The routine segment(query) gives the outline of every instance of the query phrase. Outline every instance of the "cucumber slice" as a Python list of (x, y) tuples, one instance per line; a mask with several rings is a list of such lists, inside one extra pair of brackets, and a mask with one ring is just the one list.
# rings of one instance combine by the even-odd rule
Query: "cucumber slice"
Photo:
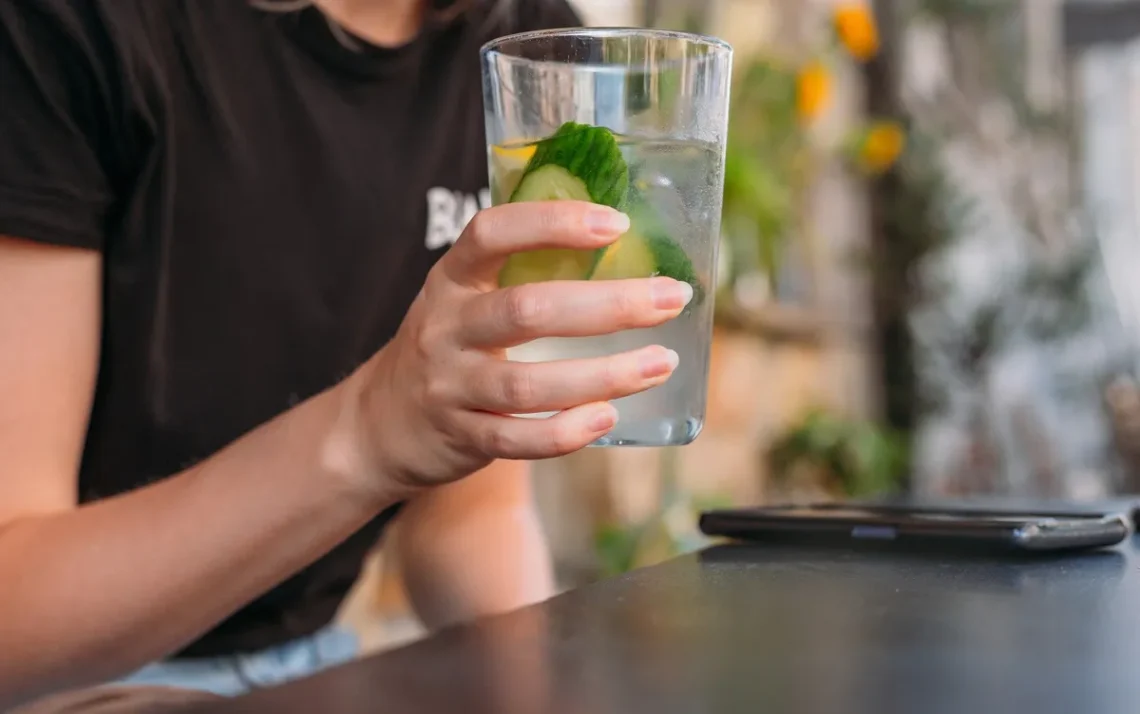
[(648, 246), (653, 255), (656, 262), (657, 274), (672, 278), (677, 281), (689, 283), (694, 289), (694, 302), (699, 302), (701, 283), (692, 262), (682, 248), (668, 236), (657, 234), (648, 236)]
[(588, 277), (596, 260), (596, 251), (590, 251), (566, 249), (548, 249), (515, 254), (510, 257), (499, 274), (499, 285), (503, 287), (555, 280), (582, 280)]
[(553, 135), (537, 143), (537, 148), (526, 168), (523, 179), (511, 198), (512, 202), (519, 200), (519, 192), (531, 174), (550, 166), (558, 166), (581, 181), (585, 189), (586, 200), (618, 209), (625, 203), (629, 188), (629, 170), (614, 134), (606, 128), (566, 122)]
[(590, 276), (590, 280), (613, 280), (652, 277), (658, 273), (657, 261), (647, 239), (638, 232), (632, 230), (602, 251)]
[[(597, 251), (587, 251), (567, 249), (551, 249), (525, 252), (510, 256), (500, 274), (499, 281), (502, 287), (553, 280), (582, 280), (587, 278), (596, 260)], [(526, 174), (514, 192), (512, 202), (558, 200), (591, 200), (583, 182), (561, 166), (549, 164)]]
[(703, 285), (688, 255), (666, 232), (659, 217), (645, 202), (631, 207), (630, 215), (633, 226), (630, 231), (602, 251), (590, 276), (592, 280), (626, 279), (662, 276), (689, 283), (693, 287), (694, 297), (689, 306), (699, 305), (704, 299)]
[(569, 200), (590, 201), (591, 197), (584, 182), (565, 168), (554, 164), (548, 164), (535, 170), (531, 170), (524, 174), (513, 194), (511, 202), (543, 201), (554, 200)]
[[(629, 170), (614, 136), (608, 129), (568, 122), (552, 135), (536, 144), (534, 151), (510, 197), (510, 202), (565, 200), (588, 201), (617, 208), (624, 204), (629, 188)], [(603, 252), (556, 249), (511, 255), (499, 276), (500, 286), (507, 286), (553, 280), (584, 280), (589, 278)]]
[(663, 276), (691, 284), (697, 292), (701, 287), (700, 281), (689, 257), (672, 239), (660, 234), (649, 234), (636, 230), (632, 230), (602, 251), (590, 276), (591, 280), (625, 279)]

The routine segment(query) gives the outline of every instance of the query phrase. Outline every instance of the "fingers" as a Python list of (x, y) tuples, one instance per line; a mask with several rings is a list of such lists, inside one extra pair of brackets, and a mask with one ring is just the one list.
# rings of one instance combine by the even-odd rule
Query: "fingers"
[(659, 278), (604, 281), (556, 281), (523, 285), (484, 294), (467, 303), (460, 322), (459, 337), (461, 344), (477, 347), (510, 347), (542, 337), (571, 337), (605, 335), (624, 330), (656, 326), (676, 317), (693, 297), (691, 285), (668, 278)]
[(469, 385), (464, 397), (468, 409), (504, 414), (536, 413), (568, 409), (581, 404), (613, 400), (644, 391), (667, 381), (677, 367), (678, 357), (675, 352), (660, 346), (651, 346), (642, 349), (605, 357), (536, 363), (493, 361), (482, 373), (480, 378)]
[(455, 245), (441, 261), (449, 277), (459, 284), (479, 287), (496, 282), (498, 273), (507, 257), (514, 253), (540, 249), (563, 248), (593, 250), (609, 244), (630, 228), (629, 218), (610, 208), (587, 202), (560, 200), (559, 201), (527, 202), (500, 205), (480, 212), (472, 219)]
[(465, 412), (461, 418), (465, 423), (460, 425), (474, 440), (478, 449), (488, 458), (518, 460), (537, 460), (557, 457), (572, 453), (589, 445), (609, 432), (617, 422), (617, 412), (613, 406), (605, 403), (592, 403), (568, 409), (548, 418), (513, 417), (474, 412)]

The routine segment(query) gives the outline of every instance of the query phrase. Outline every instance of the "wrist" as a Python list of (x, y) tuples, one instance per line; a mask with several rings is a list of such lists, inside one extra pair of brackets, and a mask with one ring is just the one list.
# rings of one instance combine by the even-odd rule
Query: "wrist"
[(322, 445), (321, 458), (323, 467), (357, 497), (374, 501), (379, 509), (412, 498), (418, 492), (396, 452), (385, 445), (377, 432), (391, 421), (377, 418), (375, 387), (377, 360), (372, 359), (332, 389), (335, 417)]

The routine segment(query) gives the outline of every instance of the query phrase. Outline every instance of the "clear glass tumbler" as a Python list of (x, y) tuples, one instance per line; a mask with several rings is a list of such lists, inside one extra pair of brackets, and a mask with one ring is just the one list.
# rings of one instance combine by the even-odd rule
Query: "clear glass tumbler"
[(504, 286), (547, 280), (607, 280), (665, 275), (692, 284), (695, 296), (681, 315), (663, 326), (589, 338), (554, 338), (538, 340), (510, 350), (507, 358), (519, 361), (548, 361), (609, 355), (654, 344), (664, 345), (679, 354), (679, 366), (667, 384), (614, 402), (620, 417), (614, 430), (596, 445), (666, 446), (692, 443), (704, 426), (716, 267), (722, 204), (732, 49), (720, 40), (691, 34), (643, 29), (576, 29), (533, 32), (500, 38), (481, 49), (492, 202), (571, 199), (606, 204), (628, 213), (632, 229), (611, 246), (599, 251), (547, 250), (513, 255), (499, 277)]

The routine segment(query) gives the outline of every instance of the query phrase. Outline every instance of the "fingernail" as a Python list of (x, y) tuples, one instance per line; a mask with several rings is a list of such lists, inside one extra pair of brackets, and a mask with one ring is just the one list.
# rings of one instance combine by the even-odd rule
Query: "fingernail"
[(642, 356), (640, 363), (640, 371), (643, 378), (652, 378), (662, 376), (671, 373), (677, 366), (679, 362), (679, 357), (677, 353), (669, 348), (665, 350), (654, 350), (649, 354)]
[(693, 299), (693, 287), (688, 283), (674, 280), (670, 278), (666, 278), (655, 281), (651, 288), (654, 305), (657, 309), (667, 310), (683, 308)]
[(595, 432), (604, 432), (613, 428), (617, 421), (616, 413), (612, 408), (608, 408), (597, 413), (590, 419), (589, 428)]
[(585, 223), (589, 230), (597, 235), (610, 236), (619, 235), (628, 231), (630, 224), (630, 218), (623, 213), (607, 208), (592, 209), (585, 215)]

